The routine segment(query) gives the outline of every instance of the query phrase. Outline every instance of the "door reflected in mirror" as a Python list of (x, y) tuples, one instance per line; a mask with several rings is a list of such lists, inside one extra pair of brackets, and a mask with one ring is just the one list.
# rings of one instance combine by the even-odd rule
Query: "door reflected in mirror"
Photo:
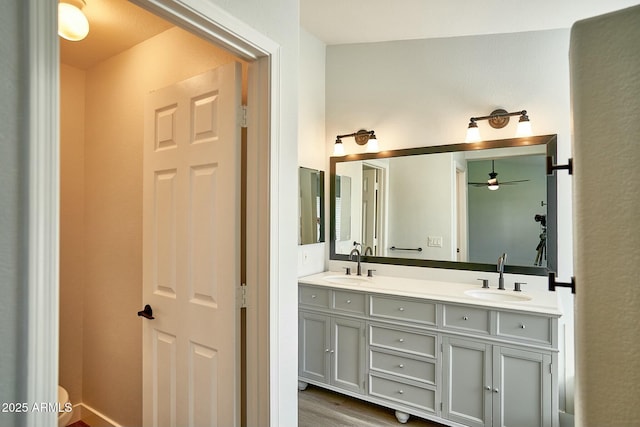
[[(333, 234), (331, 259), (341, 259), (349, 254), (356, 242), (362, 245), (362, 253), (370, 257), (369, 261), (398, 264), (494, 271), (497, 257), (504, 252), (509, 253), (507, 271), (544, 275), (555, 258), (555, 230), (548, 231), (549, 222), (555, 227), (555, 177), (546, 176), (546, 155), (555, 155), (555, 135), (548, 136), (388, 151), (374, 155), (366, 154), (331, 159), (336, 195), (348, 177), (352, 184), (350, 216), (346, 216), (344, 205), (337, 211), (338, 197), (332, 197), (332, 227), (339, 223), (340, 234)], [(348, 225), (351, 234), (342, 233)]]
[(300, 167), (299, 170), (299, 233), (298, 244), (301, 245), (325, 242), (324, 233), (324, 173), (323, 171)]

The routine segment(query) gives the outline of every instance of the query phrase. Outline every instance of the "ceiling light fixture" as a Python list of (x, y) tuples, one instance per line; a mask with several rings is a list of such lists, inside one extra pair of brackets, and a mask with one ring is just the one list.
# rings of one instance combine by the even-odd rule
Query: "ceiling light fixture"
[(79, 41), (84, 39), (87, 35), (89, 31), (89, 22), (81, 9), (86, 5), (85, 0), (60, 0), (58, 7), (58, 32), (59, 36), (71, 41)]
[(480, 132), (476, 121), (487, 120), (492, 128), (499, 129), (505, 127), (509, 122), (511, 116), (520, 116), (516, 133), (516, 137), (522, 137), (531, 136), (532, 134), (531, 124), (526, 110), (523, 110), (510, 113), (503, 109), (496, 109), (490, 113), (490, 115), (478, 117), (471, 117), (468, 127), (465, 142), (471, 143), (481, 141)]
[(342, 142), (342, 138), (353, 137), (358, 145), (366, 145), (366, 152), (374, 153), (379, 151), (379, 146), (377, 138), (373, 130), (369, 131), (362, 129), (358, 131), (350, 134), (337, 135), (334, 145), (333, 156), (344, 156), (345, 154), (344, 146)]

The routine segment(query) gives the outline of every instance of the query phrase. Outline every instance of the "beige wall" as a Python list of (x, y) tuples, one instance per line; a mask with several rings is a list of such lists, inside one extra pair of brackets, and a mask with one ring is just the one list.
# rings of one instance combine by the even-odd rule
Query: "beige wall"
[[(576, 279), (576, 426), (640, 426), (640, 309), (639, 283), (640, 273), (640, 230), (639, 225), (640, 195), (638, 191), (640, 154), (638, 139), (640, 132), (640, 49), (640, 5), (626, 10), (575, 23), (571, 35), (571, 86), (574, 136), (573, 140), (574, 162), (574, 219), (576, 239), (575, 275)], [(602, 111), (608, 113), (603, 121)]]
[[(82, 285), (72, 287), (71, 281), (64, 280), (61, 286), (64, 294), (75, 294), (75, 298), (64, 298), (60, 313), (77, 306), (83, 307), (82, 323), (76, 317), (60, 325), (71, 328), (70, 323), (80, 323), (74, 330), (82, 335), (82, 351), (72, 354), (61, 350), (61, 378), (67, 378), (75, 396), (75, 402), (81, 401), (123, 425), (140, 425), (142, 420), (142, 372), (141, 321), (135, 314), (142, 306), (142, 149), (145, 94), (233, 60), (231, 55), (178, 28), (173, 28), (86, 71), (86, 85), (84, 151), (84, 177), (74, 170), (63, 168), (63, 195), (74, 190), (64, 188), (64, 182), (72, 182), (72, 186), (84, 185), (84, 206), (72, 208), (84, 212), (84, 248), (63, 243), (63, 258), (71, 257), (71, 253), (80, 253), (82, 259), (67, 263), (76, 266), (76, 271), (67, 274), (85, 278)], [(63, 134), (63, 145), (70, 148), (63, 151), (63, 162), (72, 160), (81, 164), (78, 152), (73, 153)], [(61, 348), (70, 344), (74, 334), (61, 333)], [(63, 198), (64, 210), (80, 202)], [(66, 231), (61, 239), (77, 236), (77, 230)], [(83, 378), (79, 386), (74, 385), (79, 375)], [(78, 303), (78, 296), (83, 294), (83, 303)], [(77, 364), (81, 358), (81, 368)]]
[(61, 161), (60, 239), (60, 324), (59, 383), (69, 392), (72, 403), (78, 402), (82, 395), (82, 367), (83, 331), (82, 327), (84, 284), (84, 254), (85, 250), (84, 239), (84, 184), (85, 180), (84, 173), (85, 91), (85, 71), (62, 64), (60, 71), (61, 103), (60, 121)]

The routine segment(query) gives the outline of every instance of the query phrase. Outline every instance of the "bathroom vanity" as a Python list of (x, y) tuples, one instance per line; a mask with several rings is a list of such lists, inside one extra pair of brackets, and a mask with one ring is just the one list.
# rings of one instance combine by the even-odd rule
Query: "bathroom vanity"
[(331, 272), (299, 278), (299, 388), (303, 390), (312, 384), (394, 409), (399, 422), (405, 423), (411, 414), (451, 426), (558, 426), (558, 319), (561, 315), (556, 294), (549, 292), (514, 292), (512, 283), (507, 283), (507, 290), (482, 289), (480, 284), (463, 284), (378, 276), (373, 278)]

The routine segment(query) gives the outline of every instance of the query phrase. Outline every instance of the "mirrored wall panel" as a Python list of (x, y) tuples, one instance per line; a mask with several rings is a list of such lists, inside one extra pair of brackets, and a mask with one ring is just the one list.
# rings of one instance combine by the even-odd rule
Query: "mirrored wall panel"
[(298, 244), (300, 245), (317, 243), (325, 241), (324, 224), (324, 173), (323, 171), (300, 167), (299, 170), (299, 223)]
[[(555, 258), (555, 176), (546, 176), (546, 156), (555, 156), (555, 135), (537, 137), (428, 147), (340, 157), (331, 159), (331, 228), (331, 259), (345, 259), (357, 243), (370, 262), (490, 271), (495, 271), (497, 259), (502, 253), (507, 253), (507, 271), (543, 275), (554, 266)], [(350, 193), (346, 204), (344, 187), (348, 181)]]

